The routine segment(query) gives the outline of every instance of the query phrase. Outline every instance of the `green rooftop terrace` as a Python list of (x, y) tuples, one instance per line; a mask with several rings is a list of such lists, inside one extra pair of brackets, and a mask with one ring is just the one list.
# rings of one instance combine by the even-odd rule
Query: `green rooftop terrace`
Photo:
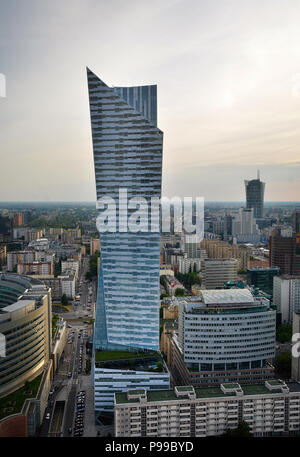
[[(206, 387), (201, 388), (195, 388), (196, 398), (200, 399), (220, 397), (232, 397), (236, 399), (240, 398), (233, 393), (227, 394), (224, 394), (220, 387)], [(182, 400), (186, 398), (184, 397), (177, 397), (173, 389), (168, 390), (150, 391), (149, 389), (147, 392), (147, 400), (151, 402), (167, 401), (174, 400)], [(244, 395), (272, 395), (278, 393), (282, 394), (281, 389), (275, 390), (270, 391), (264, 384), (251, 384), (247, 385), (240, 385)], [(128, 403), (139, 403), (139, 399), (133, 400), (128, 400), (126, 391), (121, 393), (116, 393), (115, 396), (117, 404)], [(187, 386), (187, 394), (190, 388), (191, 387)], [(230, 385), (235, 386), (235, 383)], [(188, 400), (188, 395), (186, 397)]]
[(150, 357), (159, 355), (159, 353), (157, 352), (146, 352), (140, 351), (136, 352), (122, 351), (96, 351), (95, 354), (95, 361), (98, 362), (113, 361), (124, 360), (141, 358), (146, 357)]
[(42, 378), (42, 373), (36, 377), (36, 378), (29, 382), (27, 382), (24, 386), (12, 393), (0, 399), (0, 420), (12, 414), (16, 414), (21, 412), (24, 403), (27, 398), (35, 398), (37, 394)]

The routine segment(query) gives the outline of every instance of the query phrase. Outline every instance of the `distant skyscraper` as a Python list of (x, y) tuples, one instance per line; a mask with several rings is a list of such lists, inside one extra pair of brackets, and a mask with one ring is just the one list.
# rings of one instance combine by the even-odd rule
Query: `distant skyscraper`
[[(151, 197), (161, 198), (162, 147), (163, 134), (157, 127), (157, 86), (148, 86), (124, 88), (120, 87), (110, 88), (88, 69), (87, 71), (92, 130), (97, 197), (110, 196), (118, 202), (120, 188), (126, 188), (128, 200), (134, 197), (144, 197), (149, 205)], [(95, 326), (94, 347), (105, 350), (124, 349), (132, 350), (139, 348), (159, 350), (159, 310), (160, 233), (156, 232), (120, 233), (117, 226), (117, 233), (100, 233), (101, 255)]]
[(295, 211), (293, 214), (293, 230), (297, 233), (295, 234), (300, 234), (300, 211)]
[(256, 220), (254, 217), (254, 208), (240, 208), (239, 212), (234, 218), (232, 222), (232, 234), (237, 240), (237, 242), (249, 242), (256, 243), (260, 241), (260, 233), (257, 227)]
[(259, 175), (259, 170), (257, 178), (249, 181), (245, 179), (246, 199), (246, 208), (254, 208), (254, 219), (262, 218), (264, 213), (264, 197), (265, 183), (261, 181)]

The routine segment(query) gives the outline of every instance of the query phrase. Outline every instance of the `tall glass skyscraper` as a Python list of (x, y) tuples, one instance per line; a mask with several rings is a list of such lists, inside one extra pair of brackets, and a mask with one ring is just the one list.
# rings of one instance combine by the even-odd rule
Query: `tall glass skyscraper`
[[(151, 197), (161, 198), (162, 150), (163, 134), (157, 127), (157, 89), (156, 85), (136, 87), (109, 87), (87, 68), (94, 159), (97, 199), (106, 196), (114, 198), (118, 212), (119, 189), (126, 189), (128, 201), (134, 197), (142, 197), (146, 199), (149, 209)], [(95, 349), (112, 350), (159, 349), (159, 305), (160, 233), (150, 231), (150, 209), (148, 216), (149, 230), (135, 233), (119, 231), (118, 222), (116, 233), (100, 233), (101, 253), (95, 325), (94, 344)], [(128, 209), (128, 218), (134, 211)]]
[(246, 199), (246, 208), (253, 208), (253, 214), (255, 219), (263, 217), (264, 213), (264, 197), (265, 183), (260, 180), (259, 171), (257, 178), (249, 181), (245, 179)]

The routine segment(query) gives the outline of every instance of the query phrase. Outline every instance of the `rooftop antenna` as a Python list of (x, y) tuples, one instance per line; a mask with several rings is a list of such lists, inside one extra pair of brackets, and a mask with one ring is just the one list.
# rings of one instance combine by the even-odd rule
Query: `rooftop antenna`
[(260, 180), (260, 172), (261, 171), (257, 170), (257, 179)]

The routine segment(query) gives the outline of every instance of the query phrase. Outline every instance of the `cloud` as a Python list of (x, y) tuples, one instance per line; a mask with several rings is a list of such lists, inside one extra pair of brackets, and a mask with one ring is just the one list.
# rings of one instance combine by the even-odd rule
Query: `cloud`
[(295, 75), (300, 74), (298, 55), (300, 8), (299, 0), (272, 0), (244, 2), (239, 1), (159, 0), (110, 0), (53, 0), (29, 0), (22, 2), (12, 0), (1, 5), (0, 29), (1, 73), (5, 74), (7, 83), (7, 98), (0, 100), (1, 170), (0, 191), (2, 200), (20, 199), (31, 200), (95, 200), (92, 148), (85, 66), (90, 66), (108, 85), (158, 84), (158, 112), (159, 126), (164, 132), (164, 153), (163, 186), (166, 194), (196, 195), (200, 192), (211, 200), (240, 200), (243, 196), (243, 179), (256, 174), (256, 167), (260, 167), (267, 183), (268, 199), (297, 200), (300, 189), (296, 176), (298, 172), (300, 100), (295, 89)]

